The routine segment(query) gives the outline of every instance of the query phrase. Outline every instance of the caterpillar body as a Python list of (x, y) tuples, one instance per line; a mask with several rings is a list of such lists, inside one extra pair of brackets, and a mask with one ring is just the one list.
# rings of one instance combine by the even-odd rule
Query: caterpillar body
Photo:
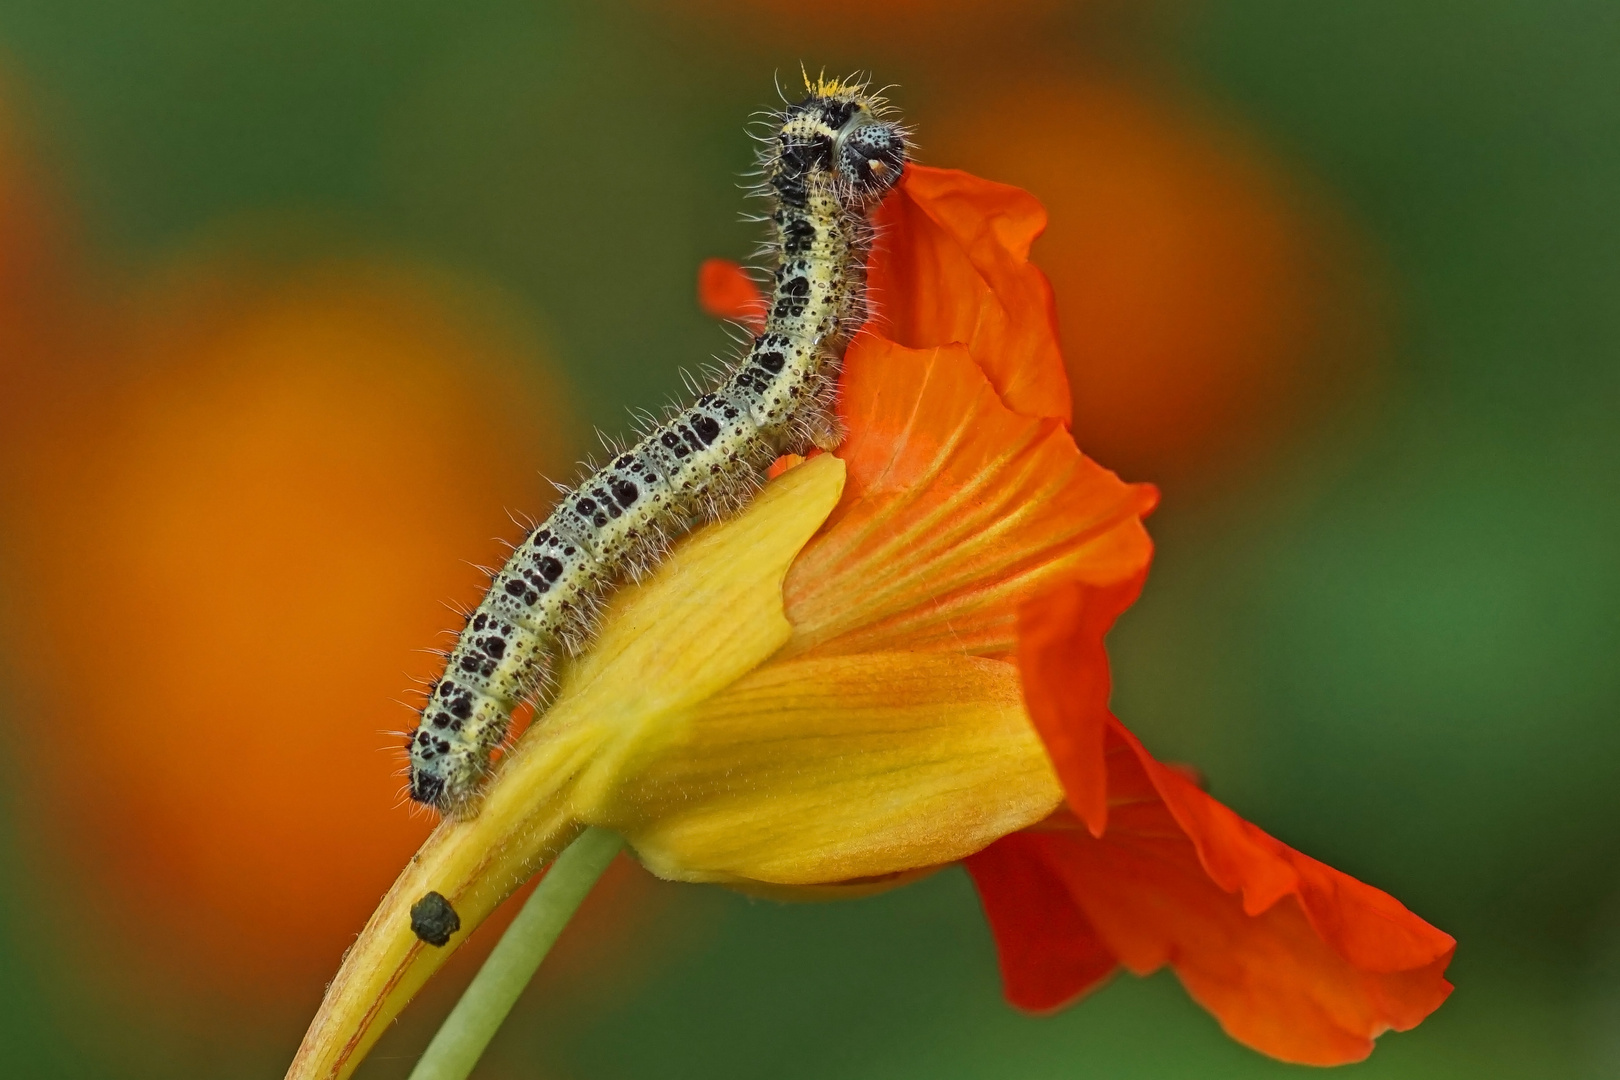
[(475, 810), (479, 786), (520, 702), (544, 704), (558, 655), (579, 653), (590, 641), (598, 608), (613, 586), (655, 562), (696, 519), (725, 517), (744, 506), (763, 481), (764, 471), (780, 454), (836, 445), (838, 435), (833, 403), (844, 346), (866, 317), (865, 260), (873, 237), (868, 213), (901, 176), (907, 159), (907, 134), (880, 99), (858, 84), (817, 79), (804, 100), (779, 112), (761, 151), (761, 194), (773, 202), (767, 247), (774, 274), (763, 330), (713, 389), (671, 416), (564, 495), (550, 516), (516, 547), (463, 629), (409, 739), (409, 795), (443, 813), (460, 816)]

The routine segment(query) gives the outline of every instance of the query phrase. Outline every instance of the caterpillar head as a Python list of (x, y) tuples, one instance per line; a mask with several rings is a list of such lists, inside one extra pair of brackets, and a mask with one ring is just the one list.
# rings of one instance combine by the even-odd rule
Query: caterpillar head
[(860, 202), (867, 203), (880, 198), (899, 180), (906, 162), (907, 148), (904, 132), (898, 124), (880, 119), (862, 103), (836, 140), (836, 168), (843, 185), (855, 194)]
[(777, 136), (774, 159), (766, 162), (772, 185), (790, 202), (798, 202), (805, 184), (818, 172), (834, 181), (841, 202), (863, 207), (878, 200), (899, 180), (908, 157), (905, 130), (893, 120), (880, 99), (867, 95), (863, 86), (824, 80), (810, 85), (808, 98), (785, 110)]

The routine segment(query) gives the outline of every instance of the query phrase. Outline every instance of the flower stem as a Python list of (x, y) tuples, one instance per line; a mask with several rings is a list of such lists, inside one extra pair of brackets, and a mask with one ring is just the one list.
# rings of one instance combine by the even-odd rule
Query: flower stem
[(465, 1080), (570, 918), (624, 844), (615, 833), (593, 827), (586, 830), (554, 861), (431, 1042), (410, 1076), (410, 1080)]

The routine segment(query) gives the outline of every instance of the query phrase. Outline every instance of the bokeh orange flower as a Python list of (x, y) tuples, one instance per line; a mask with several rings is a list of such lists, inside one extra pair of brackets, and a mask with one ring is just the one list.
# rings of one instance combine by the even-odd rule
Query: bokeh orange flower
[(112, 941), (95, 953), (98, 971), (162, 972), (194, 992), (256, 1008), (283, 1001), (318, 977), (429, 826), (396, 811), (402, 784), (392, 731), (410, 721), (401, 697), (432, 669), (425, 647), (456, 618), (444, 598), (473, 599), (478, 577), (467, 558), (497, 559), (506, 506), (539, 498), (538, 465), (562, 471), (569, 414), (518, 330), (505, 335), (498, 303), (433, 273), (379, 261), (336, 260), (271, 267), (241, 255), (190, 262), (88, 311), (99, 349), (80, 343), (4, 376), (0, 397), (27, 422), (0, 435), (7, 501), (4, 638), (18, 671), (11, 690), (32, 720), (16, 733), (37, 857), (63, 885), (83, 933)]
[[(837, 452), (792, 465), (737, 519), (701, 530), (647, 580), (614, 596), (593, 650), (563, 674), (558, 699), (503, 762), (476, 817), (443, 823), (405, 870), (346, 958), (289, 1076), (344, 1077), (425, 980), (501, 900), (588, 825), (617, 830), (656, 874), (788, 896), (858, 896), (965, 859), (984, 898), (1013, 1002), (1040, 1011), (1066, 1003), (1121, 965), (1142, 973), (1167, 962), (1237, 1039), (1284, 1059), (1325, 1063), (1359, 1059), (1381, 1030), (1412, 1026), (1445, 999), (1452, 940), (1382, 894), (1279, 844), (1152, 758), (1108, 711), (1109, 675), (1103, 635), (1143, 587), (1152, 548), (1141, 520), (1158, 498), (1151, 486), (1128, 484), (1080, 454), (1068, 426), (1070, 400), (1046, 278), (1028, 259), (1046, 215), (1027, 193), (954, 171), (913, 167), (882, 209), (869, 279), (879, 315), (849, 348), (838, 406), (848, 434)], [(445, 948), (427, 948), (411, 934), (408, 908), (429, 889), (449, 899), (462, 923)], [(740, 271), (711, 262), (701, 276), (706, 307), (745, 319), (758, 309)]]
[(1041, 262), (1057, 290), (1064, 353), (1074, 390), (1075, 427), (1090, 454), (1188, 491), (1222, 474), (1237, 476), (1275, 447), (1299, 440), (1312, 421), (1332, 414), (1377, 379), (1381, 318), (1366, 259), (1327, 201), (1316, 197), (1237, 124), (1146, 79), (1050, 72), (1037, 68), (990, 81), (992, 88), (931, 120), (930, 148), (967, 168), (987, 170), (1036, 194), (1051, 212), (1053, 225), (1041, 246)]

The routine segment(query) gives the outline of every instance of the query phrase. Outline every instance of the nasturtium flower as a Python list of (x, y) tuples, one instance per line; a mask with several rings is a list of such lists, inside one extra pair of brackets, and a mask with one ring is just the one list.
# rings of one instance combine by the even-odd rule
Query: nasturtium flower
[[(950, 863), (964, 861), (983, 898), (1010, 1001), (1033, 1012), (1056, 1009), (1123, 967), (1141, 974), (1167, 964), (1236, 1039), (1283, 1059), (1324, 1064), (1361, 1059), (1379, 1032), (1412, 1027), (1444, 1000), (1453, 941), (1384, 894), (1287, 848), (1212, 799), (1180, 770), (1157, 762), (1110, 712), (1105, 632), (1142, 589), (1152, 551), (1142, 520), (1158, 497), (1151, 486), (1128, 484), (1081, 454), (1068, 428), (1070, 398), (1045, 278), (1027, 257), (1046, 216), (1027, 193), (953, 171), (912, 166), (879, 213), (880, 245), (870, 264), (874, 316), (848, 349), (838, 408), (847, 434), (838, 451), (783, 463), (745, 513), (688, 537), (649, 579), (614, 596), (592, 649), (563, 672), (557, 699), (503, 760), (475, 817), (443, 822), (402, 874), (345, 959), (289, 1076), (344, 1077), (432, 971), (503, 900), (588, 825), (615, 829), (657, 875), (788, 897), (854, 896), (898, 885)], [(430, 889), (450, 900), (462, 924), (443, 949), (424, 945), (410, 931), (409, 907)], [(755, 309), (740, 272), (711, 262), (701, 280), (706, 307), (744, 319)]]

